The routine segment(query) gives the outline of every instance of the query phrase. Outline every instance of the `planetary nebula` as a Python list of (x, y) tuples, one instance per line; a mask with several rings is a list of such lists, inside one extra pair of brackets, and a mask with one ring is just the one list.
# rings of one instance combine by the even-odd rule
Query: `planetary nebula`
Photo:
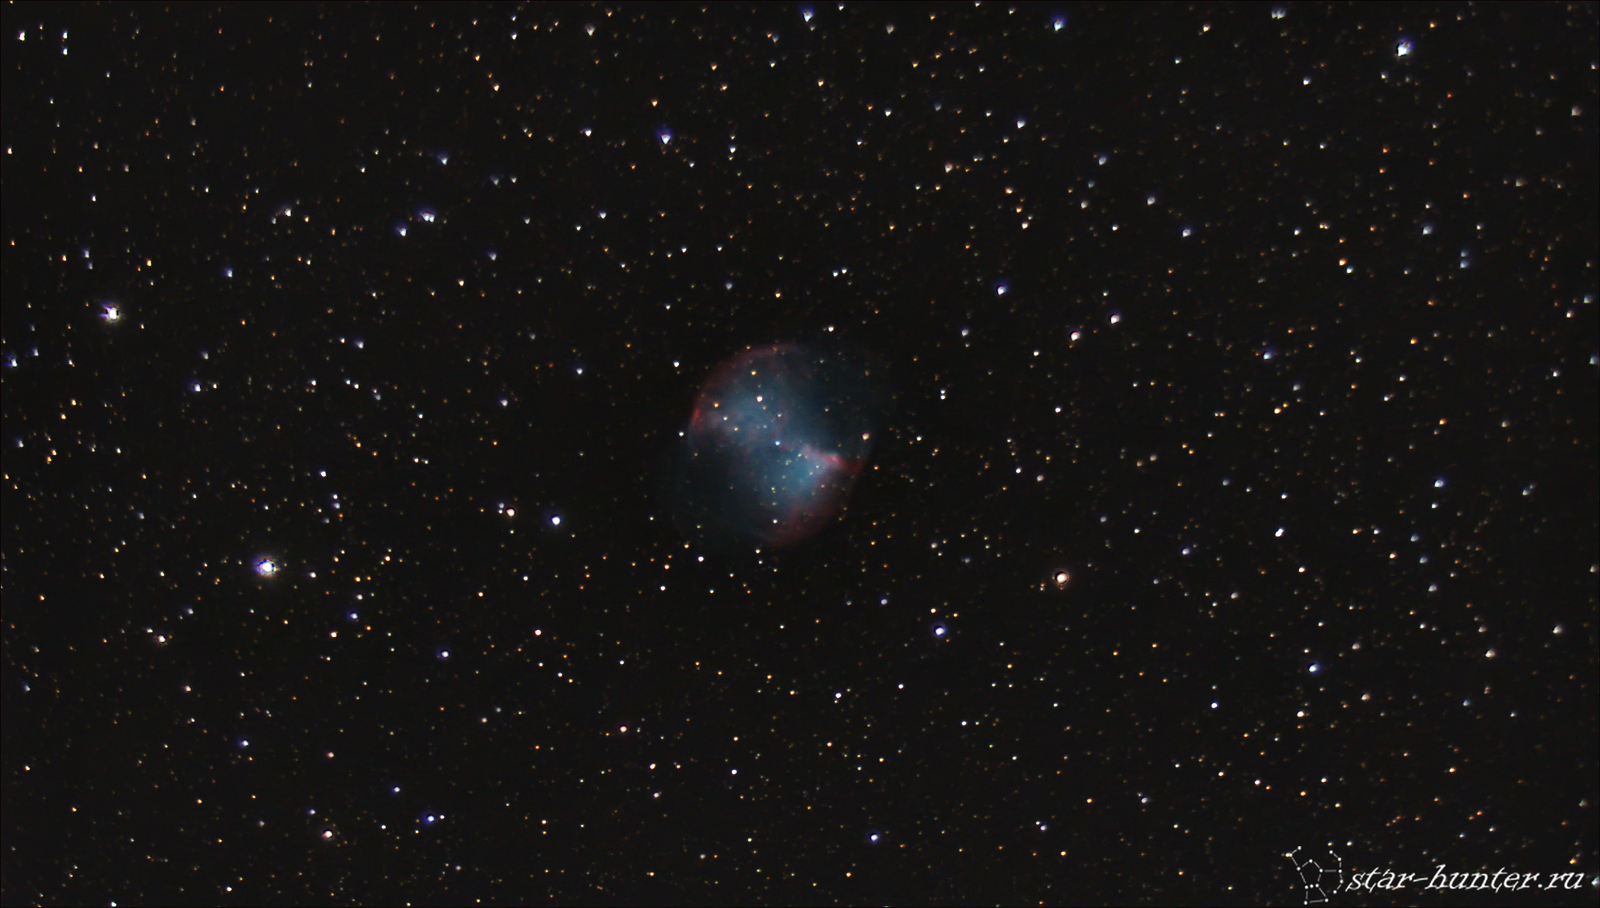
[(681, 531), (692, 538), (711, 543), (754, 543), (783, 547), (811, 535), (829, 520), (844, 503), (875, 439), (886, 396), (880, 372), (866, 356), (789, 344), (751, 348), (715, 369), (697, 395), (672, 475), (668, 504)]

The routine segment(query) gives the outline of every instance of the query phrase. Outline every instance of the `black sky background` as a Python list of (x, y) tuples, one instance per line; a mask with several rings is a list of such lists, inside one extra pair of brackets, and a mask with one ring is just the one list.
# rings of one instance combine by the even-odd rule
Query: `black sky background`
[[(1302, 860), (1320, 861), (1330, 904), (1587, 904), (1600, 886), (1597, 336), (1597, 7), (1593, 4), (1454, 5), (9, 5), (3, 31), (3, 735), (4, 903), (1303, 904)], [(677, 534), (663, 508), (663, 474), (701, 381), (748, 347), (787, 342), (848, 344), (888, 363), (895, 408), (844, 514), (814, 537), (782, 550), (709, 550)], [(1574, 876), (1510, 894), (1351, 889), (1358, 872), (1433, 873), (1440, 868)]]

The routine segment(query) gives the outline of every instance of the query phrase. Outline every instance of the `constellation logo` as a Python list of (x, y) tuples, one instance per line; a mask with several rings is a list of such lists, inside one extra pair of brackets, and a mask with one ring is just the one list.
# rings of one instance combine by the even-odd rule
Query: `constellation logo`
[(1305, 906), (1326, 904), (1331, 896), (1344, 889), (1345, 881), (1341, 858), (1330, 849), (1323, 861), (1310, 857), (1301, 858), (1298, 853), (1303, 849), (1297, 846), (1294, 850), (1285, 855), (1293, 863), (1302, 883)]
[[(1547, 874), (1510, 872), (1503, 868), (1493, 871), (1449, 872), (1446, 865), (1436, 865), (1431, 873), (1406, 873), (1382, 867), (1346, 874), (1341, 857), (1329, 849), (1324, 858), (1300, 854), (1301, 848), (1297, 847), (1285, 855), (1291, 862), (1300, 878), (1305, 906), (1327, 904), (1333, 895), (1344, 891), (1365, 892), (1412, 889), (1421, 890), (1502, 891), (1532, 889), (1555, 890), (1578, 890), (1584, 887), (1584, 875), (1579, 872), (1560, 872)], [(1600, 876), (1589, 880), (1589, 888), (1600, 888)]]

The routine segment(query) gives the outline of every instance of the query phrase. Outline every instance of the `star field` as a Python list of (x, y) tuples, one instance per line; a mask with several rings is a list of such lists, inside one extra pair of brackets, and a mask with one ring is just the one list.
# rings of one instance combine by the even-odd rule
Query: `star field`
[[(3, 899), (5, 903), (841, 904), (1448, 903), (1485, 896), (1377, 886), (1382, 871), (1538, 874), (1540, 886), (1494, 895), (1494, 904), (1594, 904), (1600, 885), (1600, 489), (1597, 455), (1600, 56), (1595, 5), (459, 5), (7, 5), (3, 14), (3, 562)], [(742, 351), (827, 340), (881, 360), (893, 401), (869, 446), (784, 449), (799, 488), (849, 472), (854, 488), (801, 538), (713, 547), (676, 525), (663, 489), (706, 380)], [(739, 427), (779, 436), (787, 401), (763, 399)]]

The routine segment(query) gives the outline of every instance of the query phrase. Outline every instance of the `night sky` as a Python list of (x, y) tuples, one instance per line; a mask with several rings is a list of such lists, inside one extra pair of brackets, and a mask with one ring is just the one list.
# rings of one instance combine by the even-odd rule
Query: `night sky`
[[(1600, 536), (1596, 5), (478, 5), (7, 5), (3, 12), (3, 899), (6, 904), (1063, 903), (1595, 904), (1600, 883)], [(675, 515), (673, 471), (703, 385), (725, 364), (775, 343), (869, 357), (883, 417), (845, 503), (813, 532), (711, 545)], [(1533, 874), (1534, 885), (1496, 894), (1424, 888), (1439, 871)]]

